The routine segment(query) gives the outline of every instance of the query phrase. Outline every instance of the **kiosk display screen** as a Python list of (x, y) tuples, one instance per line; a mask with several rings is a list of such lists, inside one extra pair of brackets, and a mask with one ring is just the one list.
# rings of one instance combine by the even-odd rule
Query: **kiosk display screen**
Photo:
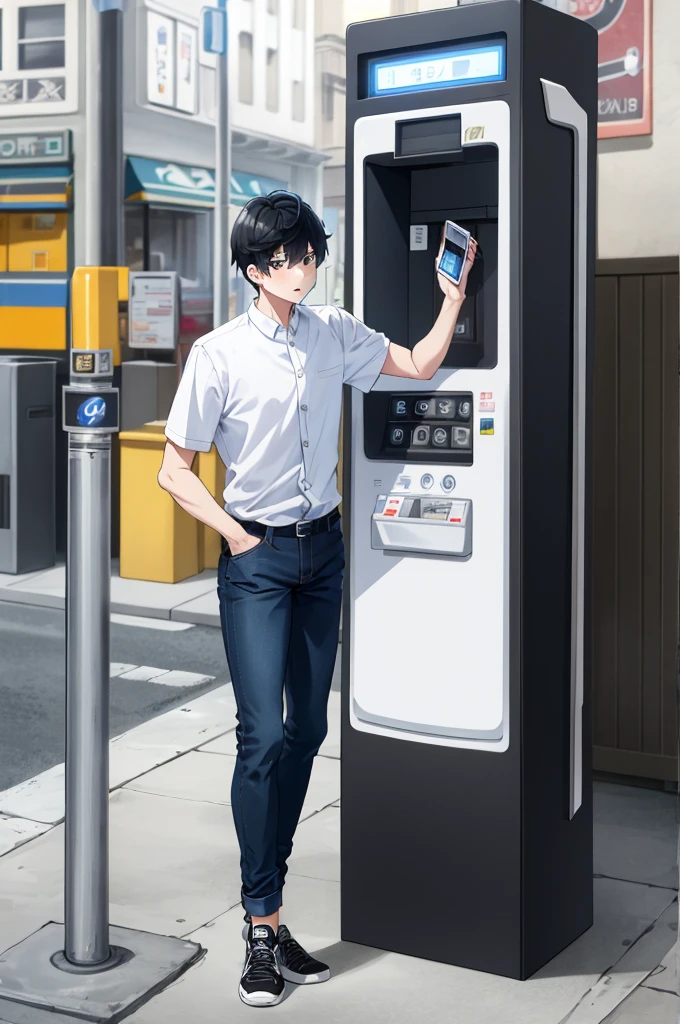
[(389, 59), (375, 58), (368, 60), (367, 97), (374, 97), (506, 80), (506, 44), (503, 38), (477, 45), (469, 43), (435, 50), (417, 51)]

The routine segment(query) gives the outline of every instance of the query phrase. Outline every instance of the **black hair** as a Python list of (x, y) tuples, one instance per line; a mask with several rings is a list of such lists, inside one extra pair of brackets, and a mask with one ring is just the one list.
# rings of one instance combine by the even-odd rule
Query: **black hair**
[(257, 197), (249, 201), (240, 212), (233, 227), (231, 235), (232, 263), (236, 263), (244, 277), (259, 291), (258, 286), (247, 276), (247, 267), (252, 264), (265, 274), (270, 274), (269, 260), (279, 249), (284, 248), (288, 257), (288, 265), (292, 266), (301, 261), (307, 253), (310, 245), (315, 254), (317, 267), (322, 263), (328, 251), (327, 240), (331, 235), (325, 233), (325, 225), (310, 206), (294, 193), (281, 190)]

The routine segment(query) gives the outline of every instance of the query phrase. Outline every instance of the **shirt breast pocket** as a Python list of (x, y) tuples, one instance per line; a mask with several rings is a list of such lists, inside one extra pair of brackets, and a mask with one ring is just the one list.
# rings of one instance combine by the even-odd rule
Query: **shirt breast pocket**
[(341, 373), (343, 368), (343, 364), (341, 363), (334, 366), (318, 370), (317, 375), (318, 378), (324, 378), (333, 376)]

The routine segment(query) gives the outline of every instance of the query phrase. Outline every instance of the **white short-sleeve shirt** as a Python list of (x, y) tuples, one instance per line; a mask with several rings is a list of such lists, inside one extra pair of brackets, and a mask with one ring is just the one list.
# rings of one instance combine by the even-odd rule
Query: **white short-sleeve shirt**
[(367, 393), (381, 372), (390, 341), (339, 307), (296, 305), (287, 330), (252, 304), (247, 312), (194, 342), (168, 418), (165, 435), (180, 447), (198, 451), (209, 451), (213, 441), (227, 469), (223, 496), (225, 511), (242, 520), (256, 520), (273, 526), (286, 525), (302, 519), (314, 519), (331, 511), (341, 500), (335, 484), (343, 382)]

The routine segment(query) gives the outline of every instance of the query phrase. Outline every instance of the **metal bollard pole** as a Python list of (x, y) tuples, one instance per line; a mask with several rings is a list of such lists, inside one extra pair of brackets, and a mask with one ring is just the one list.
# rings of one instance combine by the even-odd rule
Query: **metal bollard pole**
[(108, 763), (110, 646), (110, 529), (111, 435), (69, 434), (68, 523), (66, 761), (65, 871), (65, 958), (74, 965), (100, 965), (109, 959), (108, 824), (109, 767)]
[(115, 339), (119, 271), (114, 268), (76, 268), (72, 284), (73, 336), (76, 345), (70, 350), (70, 384), (62, 388), (62, 428), (69, 433), (68, 526), (66, 593), (66, 768), (64, 925), (50, 922), (1, 954), (0, 1020), (26, 1021), (36, 1006), (47, 1006), (57, 1016), (93, 1021), (121, 1020), (172, 982), (205, 953), (195, 942), (109, 924), (108, 858), (110, 618), (110, 536), (111, 438), (119, 428), (119, 390), (113, 386), (114, 349), (97, 347)]
[(229, 209), (231, 185), (231, 133), (229, 115), (229, 84), (227, 43), (228, 39), (227, 0), (217, 0), (220, 23), (223, 30), (214, 50), (216, 54), (216, 100), (215, 145), (215, 193), (214, 216), (214, 277), (213, 326), (217, 327), (229, 321), (230, 311), (230, 254)]
[(111, 434), (118, 429), (118, 391), (111, 386), (113, 370), (112, 350), (72, 352), (70, 387), (64, 388), (64, 425), (69, 433), (66, 622), (66, 730), (64, 960), (74, 968), (97, 971), (111, 960), (112, 954), (109, 943), (109, 852), (108, 848), (110, 621), (110, 552)]

